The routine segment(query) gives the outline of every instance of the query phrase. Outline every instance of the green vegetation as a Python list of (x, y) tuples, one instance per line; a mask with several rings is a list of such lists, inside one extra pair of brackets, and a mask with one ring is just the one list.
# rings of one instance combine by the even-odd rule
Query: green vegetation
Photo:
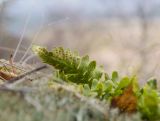
[(88, 56), (81, 57), (77, 54), (76, 53), (72, 53), (69, 49), (64, 49), (60, 47), (54, 49), (50, 52), (45, 49), (45, 48), (37, 46), (33, 46), (33, 50), (43, 61), (43, 62), (48, 64), (54, 67), (57, 71), (56, 76), (72, 85), (73, 84), (75, 83), (77, 87), (80, 87), (81, 93), (86, 96), (99, 98), (97, 99), (104, 101), (105, 101), (110, 104), (110, 108), (118, 108), (122, 115), (123, 114), (131, 114), (140, 113), (141, 118), (145, 120), (152, 121), (158, 121), (160, 118), (160, 96), (159, 92), (157, 88), (157, 83), (155, 79), (150, 80), (142, 87), (139, 86), (136, 76), (128, 77), (130, 76), (123, 77), (119, 77), (118, 72), (113, 72), (110, 78), (107, 73), (106, 74), (102, 67), (96, 65), (96, 61), (90, 61)]

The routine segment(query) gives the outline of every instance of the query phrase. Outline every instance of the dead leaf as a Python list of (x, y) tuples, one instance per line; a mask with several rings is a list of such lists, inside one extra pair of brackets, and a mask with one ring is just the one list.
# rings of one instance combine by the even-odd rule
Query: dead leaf
[(134, 94), (133, 90), (133, 86), (131, 85), (129, 85), (124, 91), (122, 95), (114, 97), (113, 98), (111, 102), (111, 107), (118, 108), (119, 108), (120, 112), (133, 113), (137, 111), (137, 98)]
[(5, 73), (7, 72), (0, 71), (0, 78), (3, 80), (9, 80), (15, 77), (16, 77), (16, 75), (9, 73)]

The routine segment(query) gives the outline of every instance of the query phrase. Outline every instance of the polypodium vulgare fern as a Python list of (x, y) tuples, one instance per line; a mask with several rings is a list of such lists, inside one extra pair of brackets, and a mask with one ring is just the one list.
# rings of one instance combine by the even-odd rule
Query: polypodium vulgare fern
[(74, 53), (72, 53), (69, 49), (65, 50), (61, 47), (56, 48), (49, 52), (44, 48), (38, 46), (34, 46), (33, 48), (34, 52), (38, 54), (40, 56), (44, 63), (46, 63), (53, 66), (54, 67), (59, 70), (60, 75), (63, 76), (66, 81), (69, 81), (77, 83), (85, 84), (89, 84), (90, 88), (92, 85), (92, 83), (94, 79), (99, 80), (102, 76), (103, 72), (100, 67), (97, 67), (95, 61), (91, 61), (89, 60), (89, 56), (79, 57), (78, 54)]
[(49, 52), (44, 48), (39, 46), (35, 46), (34, 45), (33, 50), (43, 61), (43, 62), (53, 66), (53, 67), (59, 71), (60, 77), (61, 78), (67, 81), (69, 81), (73, 82), (77, 84), (82, 84), (85, 94), (95, 92), (97, 96), (99, 99), (109, 101), (111, 105), (111, 107), (115, 107), (119, 108), (120, 112), (131, 113), (139, 112), (142, 118), (143, 119), (151, 121), (158, 121), (160, 118), (160, 94), (158, 90), (157, 89), (157, 84), (155, 79), (153, 79), (147, 82), (147, 83), (144, 87), (140, 88), (136, 76), (130, 77), (127, 76), (122, 78), (119, 77), (117, 72), (113, 72), (111, 77), (108, 76), (101, 68), (96, 66), (96, 62), (94, 61), (90, 61), (88, 56), (81, 57), (67, 49), (67, 50), (63, 49), (62, 47), (56, 48)]

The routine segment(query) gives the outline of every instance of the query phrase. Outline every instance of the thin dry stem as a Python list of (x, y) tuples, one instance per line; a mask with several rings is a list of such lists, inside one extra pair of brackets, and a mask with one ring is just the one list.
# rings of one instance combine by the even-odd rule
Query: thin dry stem
[(13, 55), (13, 61), (14, 61), (18, 51), (23, 40), (24, 36), (25, 33), (28, 25), (31, 18), (31, 14), (30, 13), (27, 17), (27, 19), (26, 19), (23, 31), (18, 44), (16, 49)]

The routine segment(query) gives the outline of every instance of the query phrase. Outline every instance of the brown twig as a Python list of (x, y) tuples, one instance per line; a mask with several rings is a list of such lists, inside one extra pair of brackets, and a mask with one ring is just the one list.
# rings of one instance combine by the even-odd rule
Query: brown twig
[(25, 77), (26, 77), (26, 76), (41, 70), (47, 68), (47, 67), (48, 66), (44, 65), (42, 66), (41, 66), (30, 71), (20, 75), (11, 79), (7, 80), (6, 80), (5, 84), (12, 83), (13, 83)]

